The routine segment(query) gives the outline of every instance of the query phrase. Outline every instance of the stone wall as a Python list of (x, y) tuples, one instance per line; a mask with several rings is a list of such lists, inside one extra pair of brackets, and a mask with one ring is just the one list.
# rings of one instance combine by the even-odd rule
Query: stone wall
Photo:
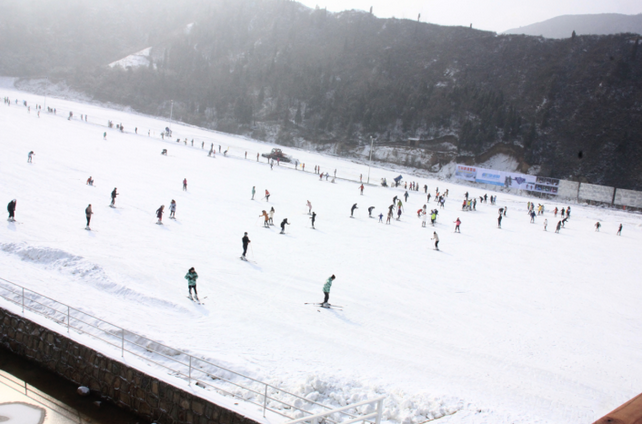
[(161, 424), (257, 424), (256, 422), (182, 390), (114, 360), (29, 320), (0, 308), (0, 345), (17, 354), (35, 361), (66, 379), (99, 392), (117, 405), (143, 417)]

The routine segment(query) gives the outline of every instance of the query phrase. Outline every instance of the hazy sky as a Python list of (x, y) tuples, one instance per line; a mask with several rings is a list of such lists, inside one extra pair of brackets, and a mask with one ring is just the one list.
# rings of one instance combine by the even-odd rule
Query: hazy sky
[(372, 5), (374, 14), (381, 18), (395, 17), (415, 20), (420, 12), (422, 21), (443, 25), (458, 25), (467, 26), (472, 23), (474, 28), (499, 32), (549, 19), (560, 15), (610, 13), (635, 14), (642, 13), (642, 0), (541, 0), (535, 1), (513, 0), (452, 0), (448, 1), (424, 0), (297, 0), (310, 7), (320, 6), (334, 12), (355, 9), (368, 11)]

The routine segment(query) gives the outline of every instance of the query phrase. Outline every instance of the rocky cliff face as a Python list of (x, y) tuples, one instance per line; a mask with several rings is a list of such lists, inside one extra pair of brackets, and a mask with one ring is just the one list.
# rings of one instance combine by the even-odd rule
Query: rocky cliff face
[(285, 0), (220, 0), (194, 5), (199, 12), (193, 24), (151, 45), (150, 62), (145, 67), (103, 67), (58, 74), (73, 86), (98, 99), (127, 104), (145, 112), (168, 116), (172, 99), (174, 117), (195, 124), (275, 142), (363, 157), (373, 136), (388, 161), (434, 170), (447, 162), (484, 163), (499, 155), (512, 158), (518, 171), (537, 170), (541, 175), (642, 190), (642, 56), (637, 35), (579, 36), (556, 40), (518, 35), (501, 35), (460, 27), (444, 27), (404, 20), (380, 19), (363, 12), (328, 13)]

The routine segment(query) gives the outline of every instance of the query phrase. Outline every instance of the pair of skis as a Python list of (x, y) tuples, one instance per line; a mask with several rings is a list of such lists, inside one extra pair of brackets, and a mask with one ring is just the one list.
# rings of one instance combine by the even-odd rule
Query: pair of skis
[[(187, 296), (187, 298), (191, 300), (193, 302), (200, 305), (204, 305), (204, 302), (203, 302), (197, 298), (199, 297), (194, 298), (190, 296)], [(205, 299), (208, 297), (206, 296), (202, 298)]]
[(343, 310), (343, 306), (338, 305), (334, 305), (327, 303), (305, 303), (303, 304), (315, 306), (326, 309), (334, 309)]

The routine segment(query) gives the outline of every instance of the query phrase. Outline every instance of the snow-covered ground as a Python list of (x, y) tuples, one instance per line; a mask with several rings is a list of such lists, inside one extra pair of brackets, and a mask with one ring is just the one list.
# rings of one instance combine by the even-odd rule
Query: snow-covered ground
[[(10, 97), (12, 106), (0, 105), (0, 202), (17, 198), (16, 222), (0, 226), (0, 276), (144, 335), (303, 395), (313, 394), (319, 401), (337, 405), (375, 392), (387, 395), (385, 419), (391, 423), (419, 423), (445, 414), (442, 423), (590, 423), (639, 393), (642, 386), (642, 298), (640, 249), (642, 217), (620, 211), (573, 205), (571, 219), (559, 235), (553, 232), (557, 220), (550, 211), (566, 204), (546, 202), (547, 213), (531, 224), (526, 214), (527, 198), (499, 194), (498, 205), (478, 204), (476, 212), (461, 212), (460, 207), (465, 191), (476, 197), (485, 193), (456, 184), (405, 175), (406, 179), (451, 192), (435, 227), (422, 228), (416, 211), (426, 203), (424, 192), (411, 192), (401, 219), (388, 226), (367, 215), (369, 205), (381, 214), (403, 190), (370, 185), (359, 195), (359, 174), (366, 180), (368, 166), (302, 151), (285, 150), (306, 164), (304, 172), (256, 161), (256, 153), (269, 151), (271, 145), (173, 123), (174, 142), (158, 137), (167, 121), (49, 97), (46, 106), (57, 108), (57, 115), (34, 110), (45, 98), (4, 87), (0, 97)], [(345, 306), (343, 310), (324, 310), (303, 303), (322, 301), (322, 286), (331, 273), (336, 275), (329, 302)], [(186, 271), (193, 266), (199, 274), (198, 291), (207, 304), (199, 307), (187, 299)], [(161, 204), (168, 208), (171, 199), (177, 200), (176, 222), (166, 214), (161, 227), (153, 214)], [(312, 173), (314, 166), (352, 180), (322, 181)], [(239, 260), (243, 232), (249, 232), (251, 263)], [(259, 214), (274, 206), (276, 227), (263, 228)], [(371, 183), (399, 173), (372, 167)], [(317, 215), (316, 230), (311, 229), (305, 201), (310, 200)], [(92, 231), (85, 231), (84, 209), (93, 204)], [(509, 206), (500, 231), (496, 224), (498, 206)], [(211, 142), (230, 153), (206, 156)], [(108, 120), (124, 124), (125, 133), (105, 128)], [(432, 231), (439, 233), (441, 251), (432, 250)], [(118, 187), (117, 209), (108, 207), (113, 188)], [(277, 227), (285, 217), (291, 224), (281, 236)], [(456, 217), (462, 218), (461, 234), (452, 233)], [(90, 175), (96, 180), (94, 188), (84, 183)], [(36, 152), (32, 165), (27, 162), (27, 152)], [(271, 194), (269, 203), (261, 199), (266, 188)], [(615, 236), (619, 223), (624, 225), (622, 236)], [(596, 221), (602, 222), (601, 233), (593, 230)], [(182, 191), (182, 179), (188, 179), (188, 191)], [(548, 231), (543, 231), (543, 219), (549, 219)], [(79, 121), (80, 114), (88, 114), (88, 122)], [(353, 220), (349, 208), (358, 203)], [(32, 111), (20, 104), (26, 99)], [(258, 194), (251, 200), (252, 186)]]

